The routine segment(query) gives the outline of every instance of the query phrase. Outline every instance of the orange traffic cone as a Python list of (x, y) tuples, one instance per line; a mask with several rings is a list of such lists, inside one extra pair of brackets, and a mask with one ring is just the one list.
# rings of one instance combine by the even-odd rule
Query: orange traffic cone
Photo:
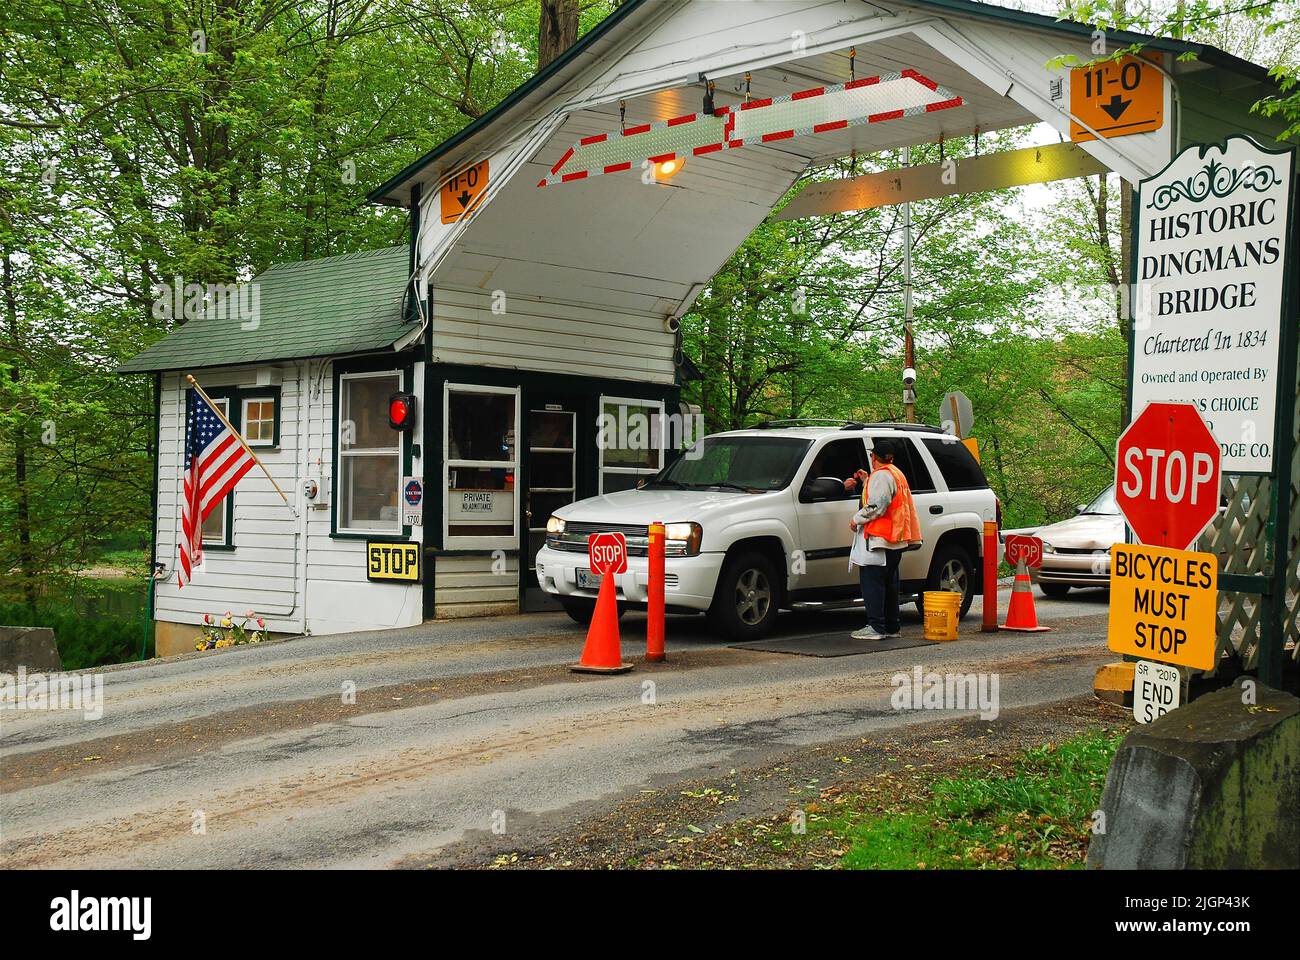
[(622, 662), (619, 636), (617, 602), (613, 574), (607, 572), (602, 578), (597, 600), (584, 648), (579, 662), (571, 667), (572, 672), (611, 674), (625, 673), (633, 669), (633, 664)]
[(1038, 625), (1035, 611), (1031, 583), (1026, 563), (1022, 560), (1018, 563), (1006, 621), (999, 629), (1024, 632), (1039, 632), (1048, 631), (1053, 628)]

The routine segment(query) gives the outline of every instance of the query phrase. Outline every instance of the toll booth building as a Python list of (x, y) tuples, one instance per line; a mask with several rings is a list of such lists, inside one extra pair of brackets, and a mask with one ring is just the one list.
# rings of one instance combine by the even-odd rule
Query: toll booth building
[[(1048, 124), (1038, 147), (960, 165), (956, 184), (939, 177), (844, 184), (811, 183), (776, 215), (788, 217), (1112, 171), (1132, 186), (1162, 170), (1183, 147), (1245, 134), (1268, 146), (1281, 125), (1248, 109), (1274, 87), (1265, 70), (1203, 45), (1115, 32), (1108, 43), (1144, 42), (1146, 61), (1078, 71), (1058, 64), (1095, 59), (1090, 26), (962, 0), (627, 0), (577, 43), (484, 116), (370, 192), (369, 200), (408, 211), (411, 239), (401, 248), (273, 267), (258, 277), (260, 318), (192, 319), (122, 368), (157, 377), (159, 426), (156, 484), (156, 614), (161, 652), (184, 648), (205, 612), (257, 610), (275, 632), (321, 633), (412, 625), (424, 619), (527, 610), (539, 596), (530, 567), (550, 512), (566, 502), (632, 486), (664, 462), (662, 432), (647, 440), (634, 428), (640, 416), (679, 413), (680, 388), (691, 366), (681, 351), (679, 320), (719, 269), (809, 169), (833, 160), (1014, 127)], [(183, 589), (176, 585), (179, 478), (187, 374), (193, 374), (243, 431), (295, 505), (288, 509), (259, 470), (249, 474), (208, 522), (204, 566)], [(388, 400), (403, 389), (415, 395), (415, 425), (409, 433), (388, 427)], [(597, 441), (602, 414), (615, 427)]]

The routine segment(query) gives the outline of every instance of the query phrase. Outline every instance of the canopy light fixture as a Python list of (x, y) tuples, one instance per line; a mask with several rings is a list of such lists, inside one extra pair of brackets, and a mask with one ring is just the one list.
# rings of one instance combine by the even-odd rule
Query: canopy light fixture
[(673, 158), (655, 163), (655, 171), (656, 179), (663, 180), (669, 179), (676, 175), (684, 165), (684, 158)]

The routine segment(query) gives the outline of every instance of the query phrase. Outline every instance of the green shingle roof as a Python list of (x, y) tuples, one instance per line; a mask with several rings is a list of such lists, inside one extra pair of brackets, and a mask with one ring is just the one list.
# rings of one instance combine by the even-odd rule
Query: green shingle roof
[(238, 316), (224, 319), (192, 319), (119, 367), (119, 374), (250, 364), (271, 361), (352, 354), (388, 348), (415, 327), (402, 321), (401, 301), (408, 276), (408, 247), (404, 246), (273, 266), (254, 278), (260, 299), (257, 329), (243, 330)]

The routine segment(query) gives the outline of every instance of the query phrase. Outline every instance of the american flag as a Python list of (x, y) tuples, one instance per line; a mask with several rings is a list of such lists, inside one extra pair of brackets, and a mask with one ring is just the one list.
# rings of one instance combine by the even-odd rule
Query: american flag
[(187, 412), (181, 520), (182, 532), (178, 586), (183, 587), (191, 578), (191, 569), (202, 562), (202, 522), (256, 463), (251, 453), (198, 391), (192, 389), (187, 392)]

